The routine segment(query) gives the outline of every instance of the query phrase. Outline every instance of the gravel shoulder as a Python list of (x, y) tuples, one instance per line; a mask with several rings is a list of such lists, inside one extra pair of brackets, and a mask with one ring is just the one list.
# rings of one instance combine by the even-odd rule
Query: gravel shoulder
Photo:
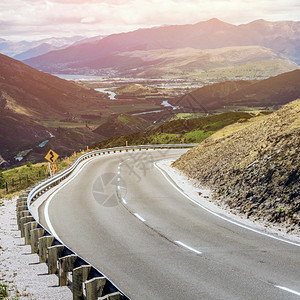
[(171, 166), (174, 161), (175, 160), (169, 159), (157, 162), (156, 165), (169, 179), (175, 186), (190, 198), (201, 205), (205, 209), (226, 219), (258, 231), (291, 241), (300, 244), (300, 236), (298, 232), (287, 233), (287, 228), (285, 228), (284, 224), (272, 224), (268, 222), (264, 222), (263, 220), (255, 220), (249, 219), (244, 213), (239, 213), (235, 210), (231, 210), (227, 205), (214, 201), (213, 191), (208, 188), (199, 186), (199, 183), (195, 180), (191, 179), (181, 171)]
[(9, 293), (8, 299), (33, 299), (44, 300), (72, 299), (72, 291), (67, 287), (58, 287), (58, 277), (55, 275), (48, 275), (48, 269), (46, 264), (40, 264), (38, 254), (31, 254), (31, 247), (24, 244), (24, 238), (21, 238), (21, 234), (18, 229), (16, 217), (16, 197), (11, 200), (1, 199), (0, 202), (0, 284), (5, 284)]

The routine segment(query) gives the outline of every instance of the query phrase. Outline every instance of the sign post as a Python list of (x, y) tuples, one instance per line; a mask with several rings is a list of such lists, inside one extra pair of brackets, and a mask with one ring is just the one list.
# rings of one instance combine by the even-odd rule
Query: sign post
[(50, 163), (48, 161), (48, 168), (51, 178), (52, 176), (52, 172)]

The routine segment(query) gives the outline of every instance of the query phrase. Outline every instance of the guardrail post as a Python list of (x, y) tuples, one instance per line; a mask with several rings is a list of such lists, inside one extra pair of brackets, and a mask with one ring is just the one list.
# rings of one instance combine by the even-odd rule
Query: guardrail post
[(65, 247), (62, 245), (55, 245), (57, 246), (48, 247), (48, 274), (56, 274), (57, 272), (57, 263), (58, 259), (62, 256), (63, 251)]
[(121, 298), (121, 294), (118, 292), (114, 292), (116, 293), (112, 293), (99, 298), (97, 299), (100, 300), (120, 300)]
[(89, 273), (91, 269), (91, 266), (87, 265), (84, 265), (73, 269), (72, 279), (73, 289), (73, 300), (79, 300), (84, 299), (83, 296), (83, 284), (88, 278)]
[(25, 206), (26, 205), (27, 207), (27, 199), (22, 199), (18, 198), (16, 206), (17, 206), (17, 208), (20, 206)]
[(68, 272), (69, 272), (73, 271), (75, 260), (76, 262), (77, 256), (73, 254), (63, 257), (59, 258), (59, 286), (66, 286), (68, 282)]
[(21, 223), (20, 225), (21, 213), (23, 211), (28, 211), (27, 205), (22, 205), (17, 207), (17, 212), (16, 214), (17, 218), (18, 230), (19, 230), (22, 228), (20, 227)]
[(34, 221), (34, 218), (31, 216), (25, 216), (20, 218), (20, 223), (21, 237), (24, 237), (25, 233), (24, 235), (24, 224), (28, 223), (29, 222)]
[(27, 196), (20, 196), (17, 200), (17, 205), (18, 205), (24, 202), (24, 201), (27, 202)]
[(36, 228), (37, 228), (38, 224), (37, 222), (33, 221), (34, 222), (29, 222), (25, 224), (24, 225), (24, 231), (25, 241), (25, 245), (30, 245), (31, 243), (31, 230), (32, 230)]
[(40, 263), (44, 263), (47, 262), (47, 248), (51, 246), (52, 246), (53, 240), (54, 242), (54, 237), (52, 236), (43, 236), (38, 239), (39, 255), (39, 261)]
[(100, 297), (102, 296), (103, 290), (106, 282), (106, 278), (104, 277), (97, 277), (85, 282), (86, 296), (86, 300), (97, 300), (99, 296)]
[(31, 253), (38, 253), (38, 239), (44, 235), (45, 231), (43, 228), (38, 228), (31, 230), (30, 234), (31, 236)]

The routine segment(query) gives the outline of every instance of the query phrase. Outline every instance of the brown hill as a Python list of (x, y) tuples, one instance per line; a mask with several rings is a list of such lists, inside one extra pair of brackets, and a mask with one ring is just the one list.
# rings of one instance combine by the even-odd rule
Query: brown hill
[(81, 130), (73, 129), (70, 133), (73, 138), (73, 145), (69, 140), (61, 138), (63, 134), (54, 128), (44, 126), (48, 121), (57, 122), (57, 126), (60, 126), (59, 121), (77, 114), (99, 114), (99, 111), (106, 112), (104, 107), (106, 96), (93, 90), (85, 88), (73, 82), (60, 79), (56, 77), (36, 70), (20, 62), (0, 54), (0, 152), (6, 160), (10, 160), (13, 164), (13, 156), (22, 150), (35, 149), (43, 141), (55, 136), (48, 145), (60, 141), (61, 147), (56, 148), (64, 150), (61, 154), (76, 150), (78, 145), (85, 146), (87, 142), (96, 141), (95, 135), (89, 130), (85, 130), (86, 137), (82, 137)]
[(36, 146), (41, 142), (50, 138), (52, 130), (47, 128), (30, 118), (24, 115), (20, 115), (5, 109), (0, 108), (0, 152), (6, 160), (9, 160), (20, 151), (30, 149), (35, 146)]
[(258, 220), (271, 223), (285, 224), (289, 231), (300, 232), (300, 188), (299, 184), (300, 172), (300, 100), (298, 99), (270, 115), (252, 119), (244, 124), (227, 127), (213, 135), (185, 154), (172, 165), (181, 170), (199, 185), (209, 186), (214, 190), (216, 202), (229, 208), (234, 212), (245, 215), (253, 220)]
[(263, 107), (279, 105), (283, 105), (300, 97), (300, 70), (296, 70), (260, 81), (231, 81), (214, 84), (202, 87), (184, 96), (170, 102), (175, 105), (193, 108), (197, 110), (200, 110), (204, 108), (208, 111), (212, 111), (217, 110), (226, 106), (242, 106)]
[(51, 75), (36, 70), (20, 62), (0, 54), (0, 80), (1, 102), (1, 107), (14, 111), (18, 114), (26, 115), (40, 120), (44, 119), (65, 117), (66, 115), (80, 110), (84, 112), (93, 109), (98, 110), (104, 106), (103, 101), (105, 95), (90, 89), (85, 88), (73, 82), (64, 80)]

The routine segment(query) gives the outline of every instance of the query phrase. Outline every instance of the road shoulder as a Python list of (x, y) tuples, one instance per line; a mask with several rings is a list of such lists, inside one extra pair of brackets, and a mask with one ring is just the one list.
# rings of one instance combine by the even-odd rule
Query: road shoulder
[(194, 181), (190, 179), (180, 171), (170, 166), (175, 159), (167, 159), (156, 162), (155, 165), (176, 188), (184, 194), (192, 201), (196, 202), (203, 208), (220, 217), (238, 225), (248, 227), (256, 231), (293, 242), (299, 243), (300, 247), (300, 236), (295, 234), (290, 234), (286, 233), (283, 227), (265, 223), (262, 221), (252, 221), (242, 214), (237, 214), (229, 210), (225, 206), (221, 206), (216, 204), (212, 201), (212, 192), (210, 189), (203, 187), (198, 187)]

